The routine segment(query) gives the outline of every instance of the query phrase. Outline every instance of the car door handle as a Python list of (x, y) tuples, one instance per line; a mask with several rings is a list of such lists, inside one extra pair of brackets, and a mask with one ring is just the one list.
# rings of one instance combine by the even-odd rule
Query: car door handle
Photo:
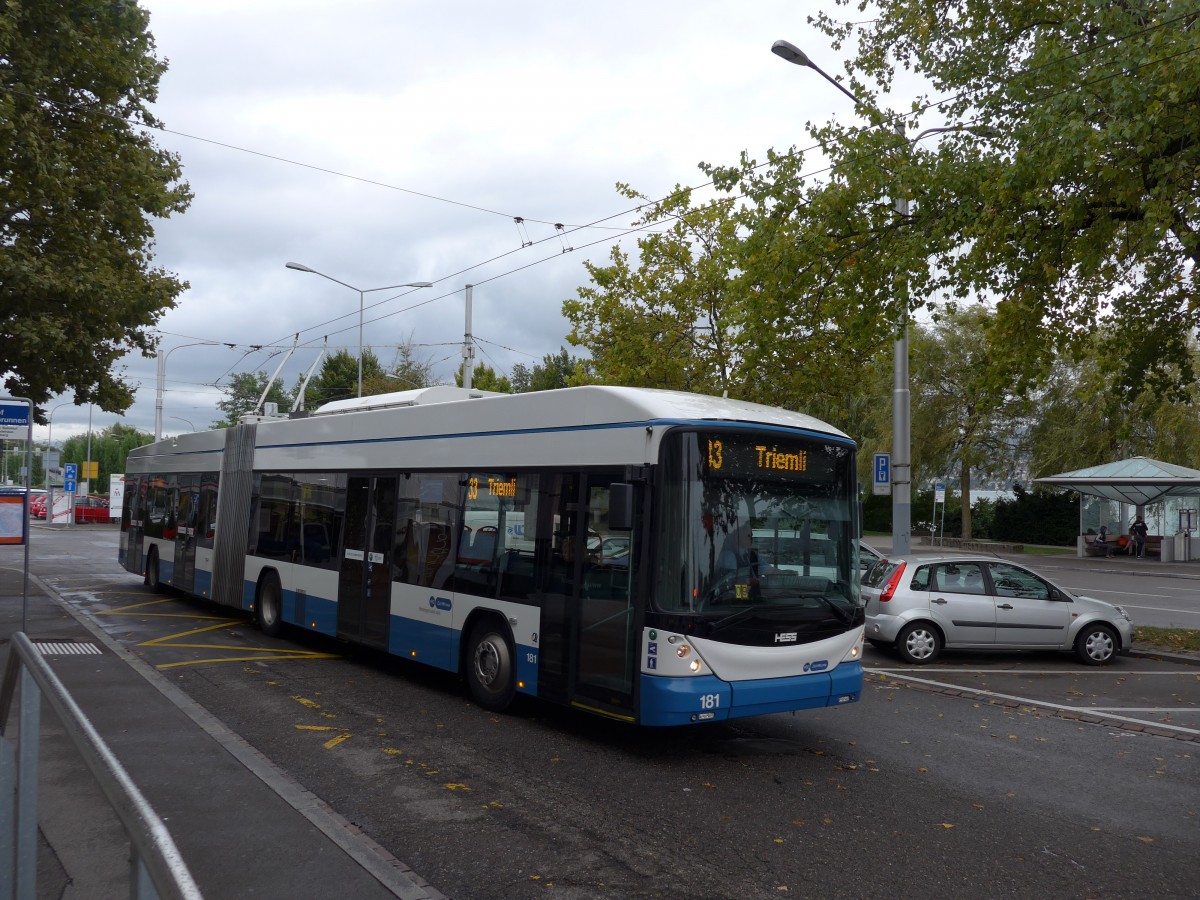
[(949, 602), (945, 599), (940, 597), (932, 600), (931, 599), (931, 603), (940, 605), (944, 605)]
[(996, 609), (1002, 609), (1009, 610), (1015, 608), (1010, 604), (1004, 603), (1006, 604), (1001, 604), (997, 605)]

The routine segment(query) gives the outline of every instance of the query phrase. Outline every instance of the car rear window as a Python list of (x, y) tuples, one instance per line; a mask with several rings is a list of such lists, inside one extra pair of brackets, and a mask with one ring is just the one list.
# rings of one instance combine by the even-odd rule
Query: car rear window
[(864, 586), (871, 587), (878, 587), (882, 586), (899, 565), (899, 562), (893, 562), (886, 559), (881, 559), (874, 562), (863, 577), (861, 582)]

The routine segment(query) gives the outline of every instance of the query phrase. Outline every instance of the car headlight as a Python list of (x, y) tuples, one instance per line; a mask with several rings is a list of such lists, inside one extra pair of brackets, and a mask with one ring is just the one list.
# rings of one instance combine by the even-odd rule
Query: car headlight
[(1115, 606), (1117, 613), (1124, 617), (1128, 621), (1132, 622), (1132, 618), (1124, 608), (1120, 606)]

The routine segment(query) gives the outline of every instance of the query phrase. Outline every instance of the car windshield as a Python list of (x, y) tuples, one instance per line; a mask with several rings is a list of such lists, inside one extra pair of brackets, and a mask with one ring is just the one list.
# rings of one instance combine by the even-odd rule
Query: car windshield
[(818, 439), (709, 432), (676, 432), (663, 442), (656, 601), (663, 610), (712, 614), (720, 622), (742, 609), (809, 610), (814, 617), (846, 621), (860, 603), (858, 585), (857, 504), (854, 493), (854, 451), (849, 445)]

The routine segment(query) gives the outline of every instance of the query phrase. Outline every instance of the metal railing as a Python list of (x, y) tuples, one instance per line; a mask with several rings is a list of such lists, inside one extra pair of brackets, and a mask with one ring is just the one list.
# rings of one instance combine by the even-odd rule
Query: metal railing
[[(0, 900), (34, 900), (37, 894), (38, 756), (40, 737), (41, 699), (45, 698), (109, 802), (131, 843), (130, 896), (136, 900), (202, 900), (202, 896), (168, 831), (109, 748), (24, 633), (12, 634), (11, 649), (0, 692)], [(18, 735), (15, 743), (6, 738), (6, 727), (19, 681)]]

